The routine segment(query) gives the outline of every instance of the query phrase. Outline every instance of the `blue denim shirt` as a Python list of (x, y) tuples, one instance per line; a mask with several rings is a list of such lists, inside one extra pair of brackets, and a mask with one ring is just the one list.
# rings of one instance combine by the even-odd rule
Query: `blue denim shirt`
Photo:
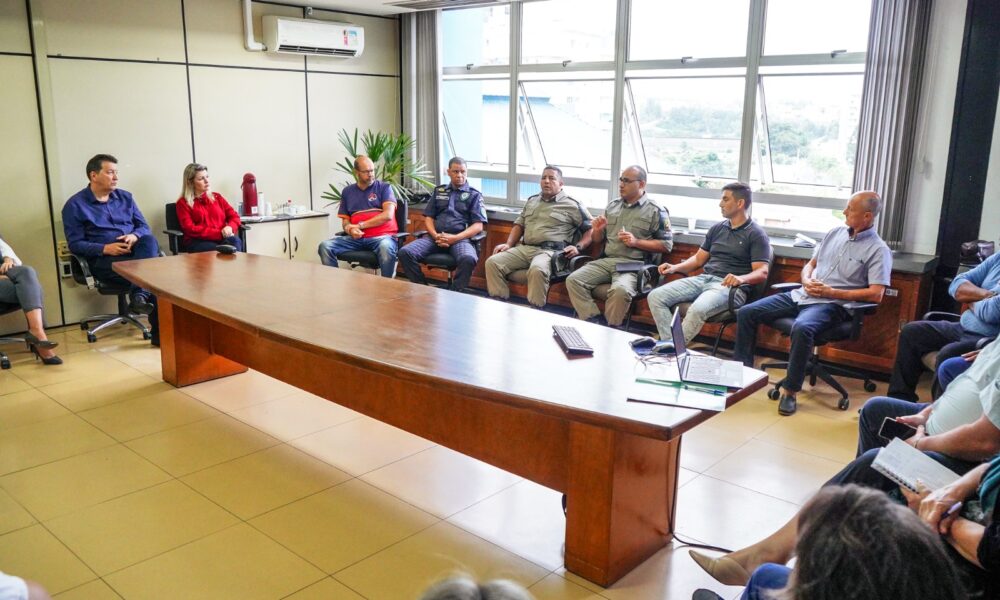
[[(964, 312), (961, 317), (961, 324), (964, 330), (988, 337), (996, 336), (1000, 331), (1000, 294), (995, 296), (973, 303), (971, 309)], [(983, 289), (1000, 293), (1000, 254), (994, 254), (973, 269), (956, 277), (949, 287), (949, 294), (954, 297), (958, 288), (963, 282), (967, 281)]]
[(62, 217), (65, 236), (71, 252), (83, 256), (98, 257), (103, 255), (104, 245), (114, 242), (118, 237), (132, 233), (139, 237), (151, 234), (151, 230), (130, 193), (120, 189), (112, 190), (108, 202), (99, 202), (88, 185), (68, 199), (62, 210)]

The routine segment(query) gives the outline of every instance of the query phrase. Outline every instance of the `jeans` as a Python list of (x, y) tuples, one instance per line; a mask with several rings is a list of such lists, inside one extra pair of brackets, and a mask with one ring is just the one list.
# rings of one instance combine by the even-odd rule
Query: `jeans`
[(335, 267), (339, 266), (337, 256), (350, 251), (369, 251), (375, 253), (379, 264), (382, 277), (392, 278), (395, 273), (397, 257), (397, 242), (394, 236), (388, 235), (367, 238), (355, 239), (349, 236), (339, 236), (323, 242), (319, 245), (318, 252), (323, 265)]
[(93, 276), (100, 281), (118, 285), (126, 285), (130, 287), (129, 296), (134, 299), (138, 295), (145, 296), (150, 304), (154, 305), (154, 310), (148, 317), (150, 325), (151, 342), (155, 345), (159, 345), (158, 313), (156, 309), (156, 297), (149, 292), (133, 284), (113, 271), (112, 266), (114, 262), (159, 257), (159, 247), (156, 238), (151, 234), (140, 237), (133, 246), (130, 254), (119, 256), (108, 256), (92, 257), (88, 259), (89, 265)]
[(765, 563), (754, 570), (741, 597), (741, 600), (768, 600), (772, 597), (772, 593), (784, 588), (787, 584), (792, 570), (788, 566), (771, 563)]
[(975, 349), (976, 342), (984, 336), (964, 331), (960, 323), (942, 321), (913, 321), (904, 325), (899, 335), (896, 356), (889, 385), (888, 396), (913, 401), (918, 400), (916, 388), (919, 377), (923, 370), (922, 357), (929, 352), (937, 352), (935, 368), (940, 366), (943, 361)]
[(885, 418), (893, 418), (914, 415), (924, 409), (927, 405), (888, 397), (875, 397), (868, 400), (861, 409), (859, 419), (859, 434), (857, 456), (860, 456), (869, 450), (883, 447), (888, 443), (878, 435), (880, 429)]
[(6, 272), (6, 279), (0, 278), (0, 304), (18, 305), (25, 312), (42, 308), (42, 289), (37, 277), (37, 273), (33, 267), (27, 266), (13, 266)]
[(239, 253), (245, 250), (239, 237), (235, 236), (231, 236), (217, 242), (209, 240), (192, 240), (187, 244), (182, 244), (182, 250), (189, 253), (210, 252), (216, 250), (218, 245), (224, 244), (233, 245)]
[(970, 367), (973, 363), (960, 356), (947, 359), (940, 363), (937, 371), (938, 385), (942, 393), (946, 390), (949, 384), (956, 378)]
[(783, 386), (785, 390), (793, 394), (800, 391), (805, 378), (807, 363), (813, 351), (815, 337), (821, 332), (847, 319), (850, 315), (843, 307), (833, 302), (801, 305), (792, 300), (790, 292), (767, 297), (740, 308), (737, 314), (737, 332), (734, 348), (734, 359), (752, 367), (758, 326), (780, 318), (795, 317), (790, 336), (789, 364)]
[[(685, 315), (682, 324), (685, 342), (690, 342), (699, 332), (707, 319), (727, 310), (730, 288), (722, 285), (723, 278), (706, 274), (677, 279), (655, 289), (647, 296), (647, 302), (656, 323), (661, 340), (672, 340), (670, 326), (673, 306), (686, 302), (692, 302)], [(746, 298), (741, 290), (737, 299), (739, 304)]]

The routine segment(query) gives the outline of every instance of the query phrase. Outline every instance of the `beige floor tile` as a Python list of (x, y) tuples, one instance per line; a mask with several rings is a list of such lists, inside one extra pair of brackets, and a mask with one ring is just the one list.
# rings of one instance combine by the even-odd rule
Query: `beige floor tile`
[(294, 387), (255, 371), (250, 370), (244, 373), (184, 387), (183, 392), (224, 412), (230, 412), (287, 396), (300, 391)]
[(0, 534), (5, 533), (28, 526), (36, 522), (35, 518), (22, 506), (12, 497), (0, 488)]
[(537, 484), (524, 480), (449, 518), (449, 522), (549, 570), (555, 570), (563, 566), (566, 521), (561, 508), (561, 493)]
[(140, 338), (137, 342), (129, 343), (123, 343), (102, 347), (98, 351), (123, 363), (144, 372), (151, 369), (159, 369), (161, 364), (161, 354), (158, 348), (151, 346), (148, 342), (144, 343)]
[(75, 353), (64, 357), (64, 363), (60, 365), (44, 365), (39, 362), (32, 362), (19, 365), (17, 376), (34, 387), (40, 387), (79, 380), (102, 381), (106, 382), (113, 379), (119, 379), (138, 374), (136, 370), (98, 352), (97, 351)]
[(756, 439), (805, 453), (829, 459), (842, 464), (846, 464), (855, 458), (858, 435), (857, 419), (845, 420), (806, 412), (797, 414), (789, 418), (783, 418), (756, 435)]
[(435, 446), (364, 475), (362, 479), (438, 517), (446, 518), (518, 482), (522, 478), (442, 446)]
[(187, 484), (243, 519), (248, 519), (323, 490), (350, 479), (349, 475), (288, 445), (279, 445), (194, 473), (183, 478)]
[(697, 428), (708, 426), (721, 431), (725, 431), (729, 437), (735, 441), (746, 441), (783, 418), (777, 412), (777, 404), (767, 399), (762, 390), (732, 406)]
[(131, 399), (143, 397), (174, 389), (167, 384), (127, 367), (130, 371), (129, 376), (108, 380), (97, 377), (40, 387), (40, 391), (75, 412), (83, 411)]
[(675, 529), (679, 535), (713, 545), (728, 548), (739, 548), (760, 540), (773, 532), (795, 515), (798, 509), (797, 505), (701, 474), (678, 491), (678, 507)]
[(31, 385), (19, 378), (10, 370), (0, 370), (0, 396), (32, 389)]
[(819, 487), (842, 468), (844, 464), (759, 441), (753, 440), (735, 451), (705, 472), (706, 475), (796, 504), (802, 504), (817, 491)]
[(333, 573), (377, 552), (435, 523), (435, 518), (359, 480), (353, 480), (265, 514), (250, 521), (252, 525), (328, 573)]
[(353, 475), (358, 476), (434, 446), (433, 443), (386, 424), (367, 417), (364, 417), (294, 440), (290, 444)]
[(150, 434), (221, 415), (218, 411), (174, 389), (170, 389), (130, 399), (78, 413), (81, 417), (119, 441), (127, 441)]
[(47, 419), (70, 414), (67, 409), (36, 389), (29, 389), (0, 396), (0, 431), (14, 427), (42, 421)]
[(96, 580), (91, 582), (64, 592), (57, 595), (58, 600), (119, 600), (122, 598), (115, 592), (102, 580)]
[(277, 440), (226, 415), (222, 415), (132, 440), (126, 443), (132, 449), (175, 476), (179, 477), (277, 444)]
[(230, 514), (180, 482), (173, 480), (157, 486), (130, 494), (45, 523), (47, 528), (99, 575), (104, 575), (143, 561), (236, 524), (238, 520)]
[(96, 579), (96, 575), (43, 527), (38, 524), (0, 536), (0, 562), (3, 566), (3, 571), (36, 581), (42, 584), (50, 594), (56, 594)]
[(329, 577), (288, 597), (287, 600), (363, 600), (363, 597), (359, 595), (341, 583), (330, 577)]
[(361, 414), (309, 393), (299, 390), (291, 395), (231, 412), (232, 416), (284, 441), (288, 441), (359, 418)]
[(113, 439), (75, 415), (66, 415), (27, 425), (10, 429), (0, 435), (0, 475), (2, 475), (95, 450), (115, 443)]
[[(336, 574), (335, 578), (371, 600), (385, 599), (416, 598), (424, 589), (439, 580), (463, 571), (479, 581), (500, 578), (510, 579), (524, 586), (530, 586), (544, 578), (549, 571), (445, 522), (441, 522), (375, 555)], [(388, 572), (393, 577), (385, 577)]]
[(724, 429), (717, 429), (705, 423), (682, 435), (681, 450), (681, 465), (685, 468), (698, 473), (703, 472), (740, 446), (744, 441), (736, 438)]
[(170, 478), (168, 474), (122, 445), (115, 445), (0, 477), (0, 486), (42, 521), (70, 513), (95, 504), (164, 482)]
[(262, 534), (244, 524), (240, 524), (105, 577), (106, 581), (125, 598), (138, 600), (150, 598), (183, 598), (188, 600), (229, 598), (271, 600), (284, 597), (322, 579), (324, 575), (318, 570)]
[(57, 331), (47, 331), (48, 339), (60, 343), (59, 352), (65, 354), (99, 350), (109, 347), (116, 347), (128, 345), (133, 345), (146, 348), (151, 348), (149, 341), (143, 339), (139, 330), (130, 325), (119, 325), (103, 330), (97, 334), (98, 338), (93, 344), (87, 341), (86, 332), (77, 325)]
[(538, 600), (599, 600), (606, 597), (597, 592), (572, 582), (558, 574), (552, 573), (530, 587), (529, 592)]

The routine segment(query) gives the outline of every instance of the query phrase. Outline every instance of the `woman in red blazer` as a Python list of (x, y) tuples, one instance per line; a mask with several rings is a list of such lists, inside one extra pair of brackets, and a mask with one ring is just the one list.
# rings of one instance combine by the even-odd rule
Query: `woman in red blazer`
[(185, 168), (183, 176), (183, 185), (181, 197), (176, 201), (176, 211), (179, 223), (184, 235), (181, 241), (181, 248), (187, 252), (197, 252), (214, 251), (219, 244), (228, 244), (236, 247), (239, 252), (245, 250), (238, 235), (240, 220), (239, 216), (222, 195), (211, 191), (209, 177), (206, 166), (194, 162)]

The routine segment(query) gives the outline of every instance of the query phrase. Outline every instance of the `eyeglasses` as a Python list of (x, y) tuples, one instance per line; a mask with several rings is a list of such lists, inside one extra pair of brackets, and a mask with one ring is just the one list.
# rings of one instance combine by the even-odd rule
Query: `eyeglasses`
[(632, 179), (625, 177), (620, 177), (619, 176), (618, 181), (623, 184), (629, 184), (633, 182), (641, 181), (642, 180), (636, 179)]
[(372, 174), (374, 173), (374, 169), (370, 169), (368, 170), (358, 170), (356, 171), (360, 174)]

